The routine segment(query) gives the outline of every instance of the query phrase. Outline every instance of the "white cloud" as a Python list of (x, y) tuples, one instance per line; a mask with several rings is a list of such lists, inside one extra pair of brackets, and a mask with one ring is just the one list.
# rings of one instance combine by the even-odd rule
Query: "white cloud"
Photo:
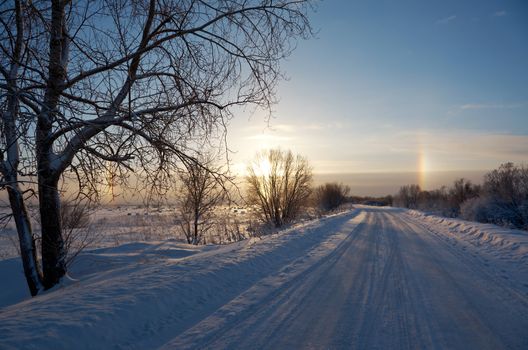
[(460, 106), (460, 109), (464, 110), (468, 110), (489, 109), (510, 109), (519, 108), (523, 106), (524, 105), (520, 103), (500, 104), (479, 104), (469, 103)]
[(507, 12), (503, 10), (499, 10), (501, 11), (497, 11), (493, 13), (494, 18), (495, 17), (499, 17), (506, 16), (507, 14)]
[(448, 17), (446, 17), (441, 19), (436, 22), (438, 24), (446, 24), (456, 19), (457, 16), (456, 15), (452, 15)]
[[(450, 171), (491, 169), (506, 161), (525, 162), (528, 151), (528, 135), (511, 135), (469, 130), (443, 129), (432, 130), (416, 127), (408, 129), (398, 123), (383, 125), (375, 122), (367, 123), (368, 118), (359, 118), (353, 121), (347, 120), (340, 123), (334, 120), (281, 123), (269, 128), (247, 127), (233, 130), (229, 135), (229, 148), (237, 153), (232, 157), (234, 162), (244, 163), (252, 159), (258, 150), (280, 147), (308, 157), (313, 164), (316, 172), (324, 173), (353, 172), (403, 172), (416, 170), (418, 155), (422, 152), (427, 155), (429, 170), (434, 171)], [(499, 113), (507, 108), (527, 108), (528, 101), (468, 101), (468, 103), (452, 106), (454, 113), (461, 115), (465, 113), (490, 111)]]

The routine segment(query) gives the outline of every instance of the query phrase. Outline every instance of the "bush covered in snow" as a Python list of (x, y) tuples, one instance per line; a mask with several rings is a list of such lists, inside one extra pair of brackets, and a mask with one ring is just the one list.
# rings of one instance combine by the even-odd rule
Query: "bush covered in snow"
[(482, 186), (475, 185), (464, 179), (457, 179), (450, 188), (443, 187), (432, 191), (422, 191), (418, 185), (403, 186), (395, 197), (394, 202), (397, 206), (431, 212), (448, 217), (460, 217), (467, 220), (489, 223), (515, 228), (528, 229), (528, 167), (511, 163), (505, 163), (498, 168), (486, 174)]
[(480, 186), (475, 185), (466, 179), (461, 178), (454, 181), (452, 186), (448, 188), (444, 186), (438, 189), (427, 191), (423, 190), (416, 184), (401, 187), (398, 194), (394, 198), (394, 202), (396, 206), (427, 211), (448, 217), (454, 217), (458, 216), (460, 212), (461, 204), (467, 200), (478, 196), (480, 191)]
[(513, 222), (514, 216), (512, 213), (511, 206), (507, 203), (499, 201), (487, 195), (483, 195), (483, 196), (470, 199), (462, 204), (461, 209), (460, 217), (466, 220), (488, 223), (492, 223), (504, 225), (509, 225)]
[(502, 165), (497, 169), (492, 171), (485, 176), (482, 193), (480, 197), (464, 202), (461, 209), (461, 217), (465, 219), (502, 225), (517, 228), (528, 229), (528, 168), (524, 166), (517, 166), (512, 163), (507, 163)]

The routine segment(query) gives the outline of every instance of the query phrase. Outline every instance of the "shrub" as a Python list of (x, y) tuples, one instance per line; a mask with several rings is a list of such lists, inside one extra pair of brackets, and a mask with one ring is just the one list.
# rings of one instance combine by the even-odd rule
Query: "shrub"
[(315, 204), (319, 209), (326, 211), (334, 210), (347, 201), (347, 197), (350, 191), (350, 187), (339, 183), (326, 183), (326, 184), (318, 186), (315, 190), (314, 194)]
[[(472, 198), (464, 202), (461, 206), (461, 211), (460, 215), (462, 219), (486, 223), (490, 223), (515, 228), (528, 228), (526, 225), (526, 221), (523, 222), (522, 218), (519, 217), (519, 208), (517, 208), (510, 202), (504, 201), (487, 195), (480, 197)], [(528, 216), (524, 216), (525, 220)]]

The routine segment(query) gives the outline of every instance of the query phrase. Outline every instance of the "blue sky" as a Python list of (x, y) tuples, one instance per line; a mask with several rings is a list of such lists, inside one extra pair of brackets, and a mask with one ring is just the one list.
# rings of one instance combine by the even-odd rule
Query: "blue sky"
[[(281, 82), (278, 91), (280, 101), (275, 110), (270, 129), (266, 125), (263, 113), (257, 112), (250, 118), (246, 115), (237, 116), (230, 127), (229, 143), (234, 152), (235, 169), (242, 166), (259, 148), (274, 147), (288, 148), (305, 155), (313, 162), (315, 173), (371, 173), (463, 171), (488, 170), (506, 161), (527, 162), (528, 155), (528, 1), (337, 1), (321, 1), (311, 19), (317, 34), (315, 39), (300, 42), (294, 54), (282, 65), (290, 80)], [(434, 184), (424, 180), (423, 187), (430, 187)]]

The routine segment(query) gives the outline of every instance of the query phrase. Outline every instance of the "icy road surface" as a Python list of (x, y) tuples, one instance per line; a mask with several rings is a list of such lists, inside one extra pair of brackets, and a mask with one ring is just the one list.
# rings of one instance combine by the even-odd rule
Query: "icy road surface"
[(0, 331), (0, 349), (353, 349), (528, 349), (528, 233), (458, 220), (440, 218), (402, 209), (361, 207), (352, 211), (298, 225), (280, 233), (223, 246), (192, 247), (175, 241), (141, 242), (84, 252), (69, 273), (76, 279), (33, 299), (19, 299), (11, 286), (23, 286), (19, 260), (0, 260), (0, 306)]
[(258, 287), (243, 294), (168, 343), (165, 348), (300, 349), (502, 349), (528, 349), (528, 300), (525, 292), (521, 292), (505, 278), (490, 272), (488, 262), (479, 260), (466, 251), (453, 246), (426, 229), (418, 222), (398, 211), (378, 209), (366, 209), (363, 221), (353, 229), (336, 249), (307, 269), (264, 295), (252, 296), (258, 293)]

